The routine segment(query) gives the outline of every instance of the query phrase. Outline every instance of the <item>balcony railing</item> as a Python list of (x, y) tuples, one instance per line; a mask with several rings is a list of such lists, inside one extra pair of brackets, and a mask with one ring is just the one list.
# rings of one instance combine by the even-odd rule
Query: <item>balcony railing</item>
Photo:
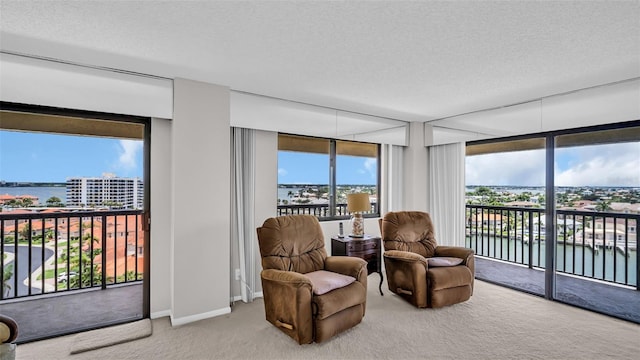
[[(640, 274), (637, 235), (640, 215), (602, 212), (556, 210), (556, 271), (633, 287), (640, 291), (638, 280)], [(466, 205), (467, 232), (466, 245), (474, 250), (477, 255), (525, 265), (531, 268), (545, 268), (545, 216), (544, 209), (470, 205)]]
[(144, 259), (144, 234), (141, 210), (124, 210), (122, 211), (104, 211), (12, 214), (11, 212), (0, 213), (0, 276), (2, 280), (2, 290), (0, 294), (0, 300), (48, 294), (97, 287), (105, 288), (112, 285), (141, 281), (143, 277)]
[[(293, 205), (277, 205), (278, 212), (278, 216), (288, 215), (307, 214), (316, 216), (321, 219), (330, 217), (329, 204), (297, 204)], [(348, 218), (349, 214), (346, 203), (339, 204), (336, 204), (335, 218)], [(371, 203), (371, 211), (364, 213), (365, 218), (369, 214), (377, 214), (378, 210), (377, 203)]]

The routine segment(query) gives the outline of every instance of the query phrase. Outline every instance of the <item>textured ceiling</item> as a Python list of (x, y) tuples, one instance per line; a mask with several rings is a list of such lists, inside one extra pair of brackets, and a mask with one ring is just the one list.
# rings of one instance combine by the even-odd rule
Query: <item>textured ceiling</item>
[(478, 110), (511, 104), (559, 93), (640, 76), (640, 1), (396, 2), (318, 2), (56, 1), (44, 2), (0, 0), (0, 48), (4, 51), (34, 55), (173, 78), (179, 77), (225, 85), (236, 90), (408, 121), (426, 121)]

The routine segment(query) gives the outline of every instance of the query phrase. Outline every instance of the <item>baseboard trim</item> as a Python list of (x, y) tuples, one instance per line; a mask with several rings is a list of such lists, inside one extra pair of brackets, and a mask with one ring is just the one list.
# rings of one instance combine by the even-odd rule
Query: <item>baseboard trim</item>
[(231, 313), (231, 307), (226, 307), (224, 308), (204, 313), (186, 316), (177, 318), (171, 315), (171, 322), (172, 326), (178, 326), (194, 322), (227, 314)]
[[(254, 293), (254, 299), (257, 298), (263, 298), (263, 292), (258, 292)], [(242, 301), (242, 297), (240, 296), (234, 296), (232, 299), (233, 302), (240, 301)]]
[(171, 316), (171, 311), (169, 310), (163, 310), (161, 311), (153, 312), (150, 314), (150, 318), (153, 319), (155, 319), (163, 317)]

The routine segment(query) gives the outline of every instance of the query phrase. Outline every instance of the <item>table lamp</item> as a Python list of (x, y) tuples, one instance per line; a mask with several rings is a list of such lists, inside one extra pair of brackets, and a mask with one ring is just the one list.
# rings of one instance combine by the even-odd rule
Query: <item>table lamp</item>
[(349, 235), (352, 237), (364, 237), (364, 222), (362, 212), (371, 210), (371, 205), (369, 199), (369, 194), (365, 193), (354, 193), (352, 194), (347, 194), (347, 211), (353, 214), (351, 221), (352, 227), (352, 233)]

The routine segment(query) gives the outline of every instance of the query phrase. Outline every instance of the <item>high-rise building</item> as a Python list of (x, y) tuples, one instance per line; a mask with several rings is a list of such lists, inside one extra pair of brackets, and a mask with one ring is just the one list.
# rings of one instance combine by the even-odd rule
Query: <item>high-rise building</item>
[(115, 209), (142, 209), (144, 189), (142, 180), (138, 178), (120, 178), (111, 173), (106, 173), (101, 177), (76, 177), (67, 179), (66, 192), (67, 206), (86, 206), (90, 207), (103, 206)]

